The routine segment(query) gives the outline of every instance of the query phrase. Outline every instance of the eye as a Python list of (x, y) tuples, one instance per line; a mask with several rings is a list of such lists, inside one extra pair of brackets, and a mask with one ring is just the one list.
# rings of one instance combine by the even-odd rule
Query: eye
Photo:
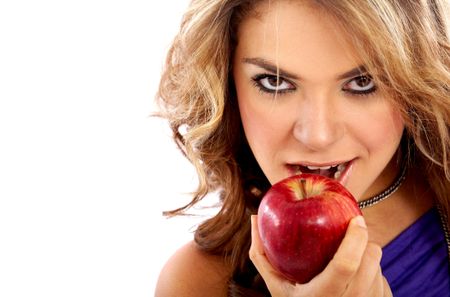
[(353, 94), (360, 95), (368, 94), (374, 92), (376, 89), (376, 87), (371, 76), (369, 75), (361, 75), (354, 78), (349, 81), (344, 85), (343, 90), (349, 92)]
[(295, 86), (284, 78), (275, 75), (267, 74), (261, 74), (252, 78), (255, 84), (261, 91), (269, 93), (282, 93), (291, 91), (295, 90)]

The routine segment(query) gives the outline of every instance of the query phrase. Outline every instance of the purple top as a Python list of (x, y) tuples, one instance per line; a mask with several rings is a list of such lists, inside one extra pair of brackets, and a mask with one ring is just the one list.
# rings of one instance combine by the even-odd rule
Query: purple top
[(449, 261), (447, 251), (447, 246), (442, 228), (438, 211), (433, 208), (422, 216), (387, 245), (383, 249), (383, 256), (381, 262), (381, 266), (383, 273), (390, 285), (394, 297), (430, 297), (434, 296), (439, 297), (450, 297), (450, 274)]

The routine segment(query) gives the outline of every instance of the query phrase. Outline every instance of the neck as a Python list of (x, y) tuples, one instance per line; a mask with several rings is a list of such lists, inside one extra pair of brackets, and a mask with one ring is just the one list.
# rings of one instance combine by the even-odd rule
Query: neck
[(407, 171), (407, 167), (405, 166), (404, 165), (401, 171), (396, 178), (393, 183), (382, 192), (367, 199), (358, 202), (358, 205), (361, 209), (372, 206), (379, 203), (393, 195), (401, 186), (405, 179)]
[(433, 195), (423, 177), (416, 173), (414, 169), (407, 173), (404, 184), (390, 197), (381, 203), (362, 209), (363, 214), (366, 220), (369, 232), (369, 240), (383, 246), (387, 244), (405, 229), (413, 223), (422, 215), (433, 206)]

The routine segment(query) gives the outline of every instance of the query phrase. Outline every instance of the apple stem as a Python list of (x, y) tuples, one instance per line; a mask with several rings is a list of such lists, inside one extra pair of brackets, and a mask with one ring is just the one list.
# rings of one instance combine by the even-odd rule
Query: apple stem
[(307, 194), (305, 189), (306, 185), (306, 180), (302, 178), (301, 180), (300, 178), (300, 188), (303, 198), (307, 198)]

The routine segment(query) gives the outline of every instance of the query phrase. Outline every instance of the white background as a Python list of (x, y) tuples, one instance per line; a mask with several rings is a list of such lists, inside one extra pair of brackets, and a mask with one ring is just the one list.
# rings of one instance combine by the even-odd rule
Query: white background
[(179, 206), (188, 201), (189, 195), (182, 194), (195, 189), (196, 178), (192, 168), (171, 142), (169, 130), (163, 121), (149, 117), (153, 109), (153, 102), (166, 50), (179, 25), (182, 13), (187, 6), (188, 0), (155, 1), (145, 0), (39, 0), (0, 1), (0, 297), (23, 296), (152, 296), (158, 274), (164, 262), (180, 245), (192, 238), (193, 227), (201, 218), (177, 218), (167, 220), (161, 216), (162, 210)]

